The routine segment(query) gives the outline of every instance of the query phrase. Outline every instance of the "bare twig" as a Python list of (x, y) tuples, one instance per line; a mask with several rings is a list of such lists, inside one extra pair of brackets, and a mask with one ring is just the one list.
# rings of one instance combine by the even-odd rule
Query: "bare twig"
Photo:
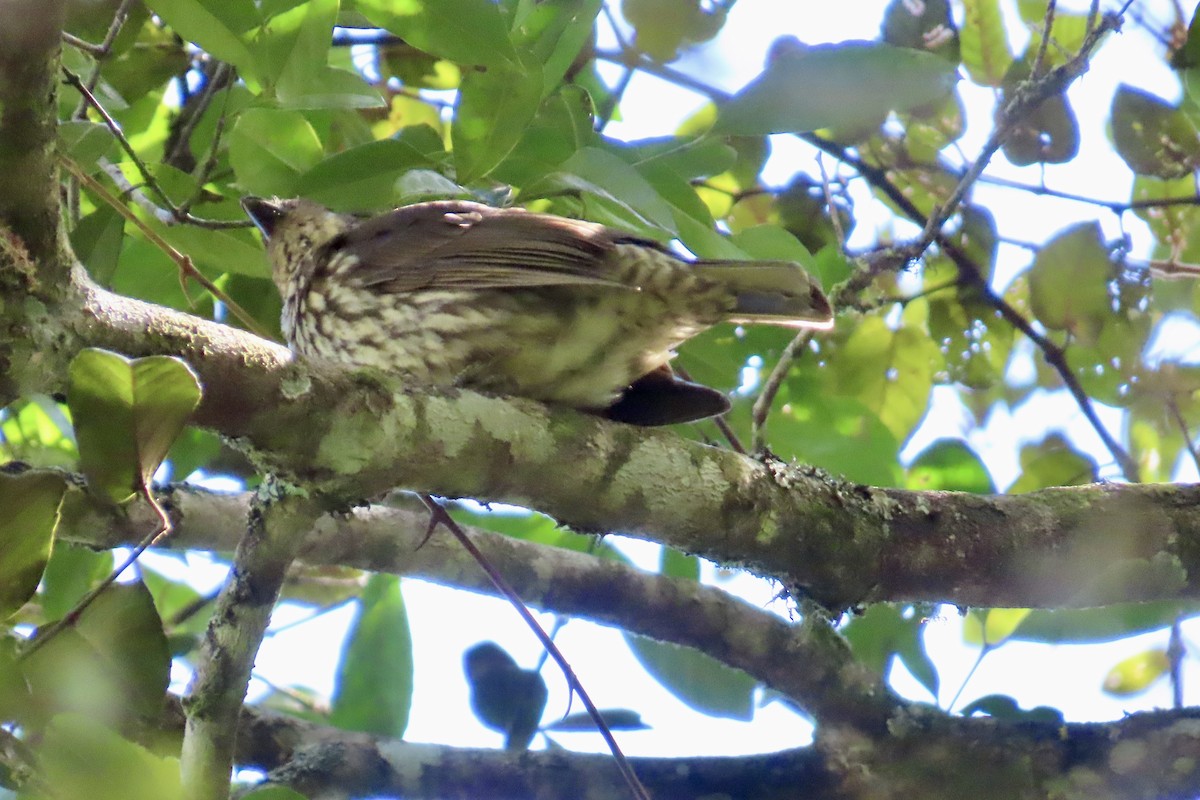
[(608, 746), (616, 763), (632, 793), (637, 800), (650, 800), (649, 794), (636, 775), (604, 720), (564, 656), (505, 579), (495, 569), (471, 539), (437, 500), (427, 493), (419, 493), (420, 498), (430, 512), (432, 525), (440, 524), (450, 531), (479, 565), (502, 596), (510, 602), (562, 671), (572, 691), (578, 695)]
[(1049, 0), (1044, 17), (1044, 29), (1031, 71), (1031, 76), (1036, 78), (1041, 75), (1048, 47), (1051, 37), (1056, 10), (1056, 0)]
[(752, 438), (751, 445), (754, 452), (761, 452), (765, 445), (765, 424), (777, 394), (796, 356), (805, 350), (813, 338), (813, 331), (804, 331), (797, 334), (784, 349), (762, 388), (752, 408)]
[(143, 484), (140, 492), (157, 517), (160, 525), (139, 543), (120, 565), (113, 570), (105, 579), (81, 598), (69, 612), (48, 628), (37, 635), (20, 654), (19, 658), (23, 660), (29, 657), (65, 629), (74, 625), (90, 605), (119, 578), (121, 574), (138, 560), (143, 552), (170, 534), (173, 528), (170, 517), (158, 502), (149, 486)]
[(252, 316), (195, 268), (190, 257), (181, 253), (139, 218), (97, 181), (89, 175), (69, 157), (61, 155), (60, 160), (64, 167), (76, 178), (140, 230), (147, 239), (170, 257), (179, 267), (181, 274), (196, 281), (227, 307), (246, 327), (251, 332), (263, 338), (271, 339), (271, 335), (261, 328)]
[(1182, 414), (1174, 397), (1168, 397), (1166, 400), (1166, 405), (1170, 411), (1184, 438), (1186, 448), (1196, 467), (1200, 472), (1200, 454), (1193, 442), (1187, 423)]
[[(99, 81), (102, 61), (108, 55), (115, 40), (123, 27), (134, 0), (123, 0), (115, 12), (112, 20), (104, 38), (98, 45), (88, 45), (75, 37), (70, 37), (86, 47), (83, 48), (95, 58), (96, 62), (85, 84), (89, 90), (93, 90)], [(86, 100), (82, 98), (72, 113), (71, 119), (82, 119), (86, 112)], [(63, 36), (65, 42), (68, 35), (64, 32)]]
[(193, 216), (186, 210), (176, 205), (170, 198), (125, 136), (119, 125), (112, 117), (78, 75), (63, 67), (62, 69), (66, 82), (79, 91), (85, 103), (97, 112), (122, 148), (133, 162), (146, 185), (151, 189), (174, 220), (209, 229), (222, 229), (250, 227), (249, 221), (207, 220)]

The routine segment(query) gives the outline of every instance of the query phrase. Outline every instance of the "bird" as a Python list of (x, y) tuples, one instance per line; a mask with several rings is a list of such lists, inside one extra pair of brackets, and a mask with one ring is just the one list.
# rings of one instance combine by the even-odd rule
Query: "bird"
[(463, 662), (464, 671), (470, 690), (470, 705), (477, 718), (488, 728), (506, 734), (505, 748), (509, 750), (522, 751), (527, 750), (538, 730), (540, 721), (548, 700), (548, 689), (538, 670), (522, 670), (511, 656), (497, 644), (489, 641), (478, 643), (465, 652)]
[(628, 424), (651, 426), (693, 421), (723, 413), (731, 406), (725, 393), (678, 377), (668, 365), (678, 345), (720, 322), (826, 329), (834, 324), (830, 303), (815, 280), (793, 262), (688, 259), (650, 238), (599, 224), (515, 207), (499, 208), (464, 200), (434, 200), (404, 206), (370, 217), (339, 213), (305, 198), (285, 199), (248, 197), (241, 204), (264, 239), (273, 281), (283, 297), (281, 328), (289, 348), (303, 356), (380, 369), (417, 386), (461, 388), (567, 406)]

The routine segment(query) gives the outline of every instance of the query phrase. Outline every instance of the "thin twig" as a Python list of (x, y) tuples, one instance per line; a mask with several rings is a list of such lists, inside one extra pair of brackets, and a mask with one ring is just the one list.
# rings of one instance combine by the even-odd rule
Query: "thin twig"
[(1177, 710), (1182, 709), (1184, 700), (1182, 668), (1183, 661), (1186, 655), (1186, 647), (1184, 646), (1181, 627), (1182, 615), (1173, 620), (1166, 652), (1169, 668), (1169, 674), (1172, 692), (1173, 708)]
[(1031, 76), (1035, 78), (1040, 77), (1051, 37), (1056, 11), (1056, 0), (1049, 0), (1044, 17), (1044, 29), (1036, 56), (1031, 69)]
[(1184, 438), (1186, 448), (1196, 467), (1200, 472), (1200, 455), (1193, 443), (1191, 435), (1189, 431), (1187, 423), (1182, 414), (1174, 397), (1168, 397), (1166, 400), (1166, 405), (1171, 412)]
[(209, 229), (221, 229), (249, 227), (251, 223), (240, 221), (208, 220), (195, 217), (175, 204), (160, 185), (148, 167), (125, 136), (120, 126), (78, 76), (66, 68), (62, 67), (65, 80), (80, 93), (86, 104), (90, 106), (100, 115), (106, 126), (134, 164), (146, 185), (151, 189), (174, 220)]
[(752, 439), (751, 443), (754, 453), (762, 452), (765, 445), (765, 424), (774, 402), (775, 398), (785, 379), (796, 356), (806, 349), (814, 336), (813, 331), (802, 331), (795, 336), (782, 351), (778, 360), (768, 377), (763, 383), (763, 387), (755, 401), (752, 410)]
[(196, 281), (227, 307), (232, 314), (251, 332), (263, 338), (270, 339), (270, 334), (260, 327), (251, 315), (194, 267), (190, 257), (181, 253), (151, 228), (115, 197), (102, 185), (88, 174), (75, 162), (67, 156), (59, 155), (60, 162), (78, 180), (139, 229), (147, 239), (170, 257), (179, 267), (181, 274)]
[[(745, 456), (747, 453), (739, 438), (723, 415), (716, 415), (712, 420), (732, 450)], [(674, 364), (671, 368), (680, 377), (689, 382), (694, 382), (687, 370), (681, 366)]]
[(149, 486), (143, 484), (141, 491), (144, 498), (159, 519), (159, 527), (145, 537), (120, 565), (116, 568), (99, 584), (90, 591), (61, 619), (37, 635), (19, 655), (19, 660), (26, 659), (59, 634), (62, 630), (75, 624), (86, 609), (119, 578), (124, 571), (135, 563), (143, 552), (171, 533), (173, 525), (167, 513), (158, 502)]
[(420, 498), (430, 512), (432, 526), (439, 524), (447, 528), (481, 567), (496, 589), (510, 602), (562, 671), (572, 691), (578, 695), (608, 746), (620, 771), (636, 800), (650, 800), (649, 794), (636, 775), (607, 725), (566, 659), (514, 590), (491, 564), (470, 538), (437, 500), (427, 493), (418, 493)]
[[(96, 62), (85, 83), (89, 90), (94, 89), (99, 82), (101, 70), (101, 62), (108, 55), (128, 16), (129, 11), (135, 0), (122, 0), (115, 13), (104, 38), (99, 44), (89, 49), (90, 54), (94, 56)], [(86, 102), (82, 97), (71, 115), (71, 119), (82, 119), (86, 113)]]

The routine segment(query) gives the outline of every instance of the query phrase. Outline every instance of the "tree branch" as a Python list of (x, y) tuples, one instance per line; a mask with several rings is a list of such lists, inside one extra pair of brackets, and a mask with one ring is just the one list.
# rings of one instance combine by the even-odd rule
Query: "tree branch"
[(240, 539), (231, 574), (221, 592), (203, 642), (185, 706), (187, 717), (180, 759), (182, 781), (188, 800), (227, 800), (230, 776), (233, 767), (237, 724), (255, 659), (290, 562), (320, 511), (311, 499), (270, 479), (260, 489), (251, 508), (245, 533)]
[(195, 368), (207, 390), (194, 421), (221, 433), (249, 452), (260, 468), (310, 483), (319, 493), (352, 501), (400, 486), (450, 497), (466, 496), (536, 508), (581, 531), (618, 531), (651, 539), (770, 577), (835, 609), (879, 599), (952, 601), (963, 605), (1079, 606), (1133, 599), (1175, 597), (1187, 592), (1200, 564), (1192, 487), (1071, 487), (1018, 496), (986, 496), (873, 488), (837, 480), (820, 471), (755, 459), (685, 441), (669, 431), (633, 428), (527, 400), (494, 398), (466, 391), (437, 394), (408, 393), (388, 376), (295, 361), (285, 349), (234, 329), (100, 290), (78, 272), (78, 307), (67, 303), (30, 329), (40, 355), (37, 368), (18, 372), (21, 393), (59, 391), (68, 360), (83, 346), (103, 346), (131, 356), (179, 354)]

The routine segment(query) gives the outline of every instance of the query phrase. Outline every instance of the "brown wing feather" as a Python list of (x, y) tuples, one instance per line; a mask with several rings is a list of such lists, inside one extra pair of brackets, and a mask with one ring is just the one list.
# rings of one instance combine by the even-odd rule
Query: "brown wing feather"
[(365, 221), (330, 245), (358, 258), (353, 279), (378, 291), (398, 293), (428, 288), (511, 288), (570, 284), (586, 284), (625, 287), (609, 269), (606, 258), (616, 243), (642, 240), (598, 224), (533, 213), (518, 209), (499, 209), (464, 201), (438, 201), (407, 206)]

